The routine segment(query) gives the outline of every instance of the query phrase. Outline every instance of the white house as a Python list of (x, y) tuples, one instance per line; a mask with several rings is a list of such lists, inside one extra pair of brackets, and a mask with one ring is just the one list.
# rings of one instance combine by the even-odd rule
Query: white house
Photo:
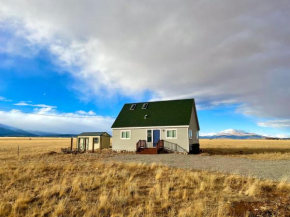
[(158, 153), (160, 148), (169, 150), (189, 153), (194, 152), (199, 145), (199, 131), (200, 129), (194, 99), (185, 99), (183, 100), (178, 100), (162, 101), (135, 103), (125, 104), (112, 126), (113, 136), (113, 141), (112, 146), (113, 150), (120, 151), (124, 150), (129, 151), (135, 151), (143, 153)]

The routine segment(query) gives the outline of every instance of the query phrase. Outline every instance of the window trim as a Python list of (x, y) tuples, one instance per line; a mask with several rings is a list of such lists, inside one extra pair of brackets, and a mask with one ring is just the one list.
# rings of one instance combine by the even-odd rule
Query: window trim
[(188, 136), (189, 134), (188, 138), (190, 139), (193, 139), (193, 132), (190, 128), (188, 131)]
[[(168, 139), (178, 139), (178, 133), (177, 129), (165, 129), (165, 138)], [(167, 134), (168, 131), (172, 131), (175, 130), (176, 132), (176, 137), (168, 137)]]
[[(153, 143), (153, 129), (149, 129), (147, 129), (146, 132), (146, 143)], [(150, 130), (151, 132), (151, 142), (148, 142), (148, 131)]]
[[(121, 130), (120, 133), (120, 139), (127, 140), (131, 139), (131, 134), (131, 130)], [(130, 132), (129, 134), (129, 138), (123, 138), (122, 135), (123, 132)]]
[(199, 140), (199, 131), (196, 131), (196, 140)]

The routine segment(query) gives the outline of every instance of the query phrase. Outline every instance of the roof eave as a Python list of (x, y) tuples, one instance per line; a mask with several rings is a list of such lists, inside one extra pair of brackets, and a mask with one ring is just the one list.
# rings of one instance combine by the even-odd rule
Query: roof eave
[(139, 129), (158, 128), (185, 128), (190, 126), (188, 125), (174, 125), (170, 126), (145, 126), (129, 127), (112, 127), (111, 129), (133, 129), (131, 128)]

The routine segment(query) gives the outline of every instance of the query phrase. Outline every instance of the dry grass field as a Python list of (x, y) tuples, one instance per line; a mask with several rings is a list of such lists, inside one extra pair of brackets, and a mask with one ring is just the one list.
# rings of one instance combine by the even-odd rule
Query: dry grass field
[[(31, 138), (33, 139), (24, 138), (20, 139), (0, 139), (0, 216), (144, 216), (273, 216), (290, 216), (290, 184), (285, 182), (275, 182), (222, 174), (187, 170), (167, 167), (155, 164), (150, 165), (130, 163), (105, 163), (101, 160), (117, 154), (109, 150), (104, 150), (98, 153), (91, 154), (66, 155), (59, 153), (60, 147), (69, 147), (70, 139), (61, 139)], [(20, 157), (17, 156), (17, 148), (20, 144)]]
[(200, 139), (200, 147), (205, 155), (224, 155), (236, 157), (241, 157), (253, 159), (270, 160), (277, 160), (290, 159), (290, 140), (241, 140), (219, 139), (211, 139), (213, 140), (205, 139)]
[[(39, 138), (17, 137), (19, 138), (7, 137), (0, 138), (0, 160), (6, 160), (12, 158), (13, 158), (18, 155), (18, 147), (19, 145), (19, 149), (20, 157), (30, 155), (28, 156), (34, 155), (38, 155), (43, 153), (47, 153), (51, 151), (59, 151), (61, 147), (62, 148), (65, 148), (70, 147), (71, 138), (45, 138), (43, 137)], [(76, 139), (74, 139), (74, 148), (76, 144)]]

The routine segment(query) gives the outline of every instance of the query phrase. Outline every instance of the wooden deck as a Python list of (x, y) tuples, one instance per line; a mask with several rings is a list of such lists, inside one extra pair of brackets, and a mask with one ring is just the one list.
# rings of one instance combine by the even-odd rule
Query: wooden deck
[(150, 148), (148, 148), (146, 144), (146, 140), (139, 140), (136, 145), (136, 154), (158, 154), (163, 150), (164, 146), (164, 140), (159, 140), (157, 144), (156, 143), (156, 147)]
[(143, 148), (145, 149), (140, 149), (140, 150), (135, 153), (137, 154), (158, 154), (158, 152), (156, 148)]

